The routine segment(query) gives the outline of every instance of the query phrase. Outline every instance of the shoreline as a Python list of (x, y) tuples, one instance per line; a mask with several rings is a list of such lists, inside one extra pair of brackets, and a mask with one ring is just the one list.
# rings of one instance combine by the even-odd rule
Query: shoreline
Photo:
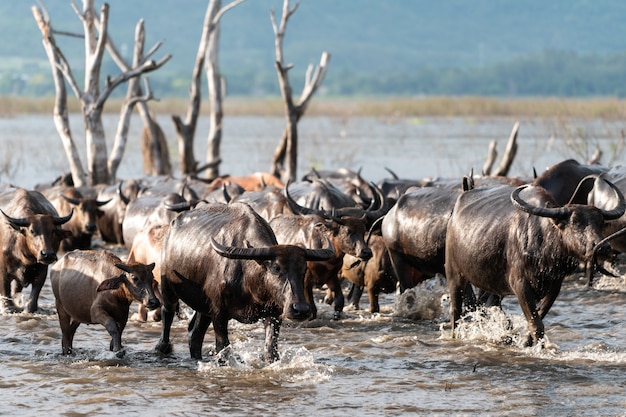
[[(626, 119), (626, 99), (608, 98), (559, 98), (555, 97), (537, 98), (505, 98), (466, 96), (461, 97), (445, 96), (428, 96), (426, 97), (333, 98), (323, 97), (312, 97), (304, 116), (373, 117), (427, 117), (432, 116), (503, 117), (568, 117), (589, 119), (596, 118), (611, 120)], [(262, 98), (238, 97), (226, 97), (223, 102), (225, 117), (246, 115), (255, 116), (284, 116), (284, 105), (281, 97)], [(3, 96), (0, 100), (0, 117), (8, 117), (18, 114), (53, 114), (54, 97), (35, 98)], [(180, 98), (167, 98), (148, 102), (150, 109), (158, 115), (186, 115), (190, 99)], [(123, 102), (122, 98), (108, 99), (104, 113), (118, 113)], [(71, 96), (68, 100), (69, 112), (80, 112), (80, 102)], [(199, 111), (203, 115), (209, 114), (209, 107), (205, 98)]]

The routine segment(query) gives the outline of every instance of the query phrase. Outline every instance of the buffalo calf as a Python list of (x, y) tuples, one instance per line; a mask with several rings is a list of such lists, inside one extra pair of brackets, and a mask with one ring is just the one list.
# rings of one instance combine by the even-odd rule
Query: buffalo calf
[(153, 274), (154, 264), (147, 265), (139, 263), (125, 263), (112, 253), (104, 250), (94, 251), (84, 251), (76, 250), (68, 253), (51, 268), (50, 279), (62, 333), (62, 346), (63, 354), (71, 354), (73, 338), (80, 323), (103, 325), (111, 336), (110, 351), (118, 352), (118, 356), (123, 356), (121, 337), (129, 316), (129, 308), (132, 301), (136, 300), (153, 309), (161, 305), (153, 291)]

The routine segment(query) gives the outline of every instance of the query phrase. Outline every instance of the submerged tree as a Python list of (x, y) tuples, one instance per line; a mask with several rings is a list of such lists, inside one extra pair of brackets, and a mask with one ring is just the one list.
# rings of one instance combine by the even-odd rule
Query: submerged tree
[[(221, 0), (210, 0), (207, 9), (203, 25), (203, 29), (193, 70), (190, 92), (190, 101), (184, 122), (179, 115), (172, 116), (178, 138), (179, 149), (181, 160), (181, 170), (183, 174), (194, 176), (206, 169), (208, 178), (213, 178), (219, 175), (218, 167), (221, 162), (220, 151), (223, 112), (222, 103), (221, 77), (218, 62), (219, 38), (219, 22), (224, 13), (246, 0), (235, 0), (221, 9)], [(208, 140), (207, 163), (200, 167), (194, 155), (194, 138), (201, 105), (201, 92), (202, 70), (205, 64), (208, 84), (210, 112), (210, 130)]]
[(297, 123), (303, 115), (312, 96), (321, 84), (324, 78), (330, 58), (330, 54), (326, 52), (322, 53), (319, 66), (309, 65), (305, 78), (305, 84), (299, 100), (295, 104), (292, 95), (292, 90), (287, 73), (293, 66), (284, 64), (282, 45), (288, 19), (296, 10), (300, 2), (298, 1), (293, 8), (289, 9), (289, 0), (284, 0), (280, 25), (277, 25), (273, 9), (270, 15), (275, 36), (276, 65), (281, 92), (284, 101), (286, 116), (286, 125), (280, 142), (274, 153), (270, 172), (277, 177), (281, 178), (283, 182), (296, 179), (297, 170), (298, 136)]
[[(64, 55), (57, 45), (54, 35), (66, 33), (53, 30), (48, 14), (43, 7), (33, 7), (32, 12), (42, 34), (42, 41), (50, 63), (55, 85), (56, 95), (54, 109), (54, 117), (55, 125), (61, 137), (69, 164), (74, 184), (78, 186), (113, 182), (115, 176), (115, 172), (123, 153), (122, 142), (117, 143), (111, 155), (111, 164), (108, 157), (102, 115), (105, 103), (115, 88), (127, 81), (159, 68), (170, 59), (172, 55), (167, 55), (159, 61), (155, 61), (149, 58), (159, 47), (152, 48), (148, 54), (140, 57), (136, 55), (132, 65), (113, 78), (107, 77), (102, 88), (100, 77), (102, 62), (108, 39), (109, 4), (103, 3), (99, 15), (95, 12), (93, 0), (83, 0), (82, 12), (73, 1), (72, 7), (83, 24), (84, 35), (71, 35), (84, 38), (85, 50), (85, 66), (84, 89), (80, 88)], [(68, 115), (66, 82), (80, 102), (85, 131), (87, 170), (85, 170), (78, 151), (71, 134)], [(147, 95), (144, 97), (134, 94), (129, 99), (129, 103), (146, 100), (150, 97), (149, 84), (146, 84)], [(143, 43), (143, 22), (139, 21), (137, 27), (135, 43)], [(142, 48), (135, 48), (136, 53)]]

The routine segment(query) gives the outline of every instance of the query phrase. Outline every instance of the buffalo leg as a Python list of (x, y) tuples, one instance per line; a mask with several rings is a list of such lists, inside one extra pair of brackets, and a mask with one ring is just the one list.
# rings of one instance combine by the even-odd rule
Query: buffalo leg
[(268, 317), (264, 319), (265, 335), (265, 349), (264, 356), (266, 361), (270, 363), (274, 362), (280, 359), (278, 351), (278, 340), (280, 331), (280, 327), (282, 322), (279, 318), (273, 317)]
[(79, 327), (80, 323), (76, 321), (71, 320), (70, 316), (57, 302), (56, 307), (62, 334), (62, 352), (64, 355), (71, 354), (73, 349), (73, 338), (78, 327)]
[(329, 290), (334, 294), (334, 298), (333, 302), (334, 312), (333, 319), (338, 320), (344, 307), (345, 301), (343, 293), (341, 289), (341, 286), (336, 276), (330, 279), (326, 284)]
[(39, 296), (45, 282), (48, 268), (48, 265), (39, 264), (35, 264), (28, 267), (25, 272), (25, 282), (31, 282), (32, 287), (31, 288), (30, 298), (26, 306), (25, 311), (29, 313), (33, 313), (37, 311), (38, 307), (38, 302)]
[(533, 290), (525, 279), (522, 279), (520, 283), (514, 286), (513, 290), (518, 299), (521, 308), (528, 323), (529, 331), (529, 335), (525, 346), (531, 346), (534, 344), (539, 342), (544, 336), (544, 327), (541, 316), (537, 310), (535, 299), (535, 295)]
[(370, 306), (370, 313), (377, 313), (380, 311), (379, 300), (379, 293), (378, 289), (371, 285), (368, 288), (368, 294)]
[(420, 282), (424, 281), (425, 277), (422, 271), (420, 271), (410, 265), (403, 259), (403, 255), (389, 249), (389, 257), (393, 271), (399, 285), (400, 293), (402, 293), (408, 289), (412, 288)]
[(15, 311), (15, 306), (12, 296), (12, 278), (7, 271), (2, 268), (0, 270), (0, 296), (2, 307), (4, 311)]
[(451, 335), (454, 339), (454, 333), (456, 325), (461, 316), (463, 297), (463, 291), (465, 284), (460, 278), (451, 273), (450, 274), (448, 270), (446, 271), (448, 284), (450, 301), (449, 300), (450, 306)]
[(364, 287), (353, 283), (350, 283), (350, 287), (348, 295), (348, 299), (349, 305), (351, 305), (357, 310), (361, 309), (360, 308), (359, 303), (363, 293)]
[(215, 335), (216, 345), (216, 353), (218, 354), (224, 349), (230, 345), (228, 334), (228, 316), (224, 314), (217, 314), (213, 319), (213, 326)]
[(211, 322), (211, 316), (196, 311), (189, 326), (189, 347), (191, 358), (193, 359), (202, 360), (202, 347), (205, 335)]
[(161, 309), (162, 322), (162, 330), (160, 339), (155, 348), (156, 351), (162, 354), (168, 354), (172, 352), (172, 346), (170, 342), (170, 333), (178, 301), (167, 283), (166, 277), (162, 277), (162, 297), (163, 297)]

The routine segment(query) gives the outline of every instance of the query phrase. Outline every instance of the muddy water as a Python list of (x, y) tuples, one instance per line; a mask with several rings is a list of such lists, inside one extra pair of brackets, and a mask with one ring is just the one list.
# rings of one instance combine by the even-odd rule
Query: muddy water
[[(0, 394), (2, 415), (116, 416), (309, 415), (325, 416), (438, 415), (541, 416), (564, 415), (626, 415), (626, 282), (623, 278), (601, 277), (591, 290), (577, 276), (568, 278), (546, 321), (546, 349), (524, 348), (525, 322), (514, 298), (505, 298), (504, 311), (487, 310), (467, 318), (460, 328), (458, 339), (449, 339), (446, 289), (437, 278), (402, 296), (383, 295), (380, 314), (348, 310), (341, 321), (333, 321), (330, 308), (319, 301), (319, 319), (304, 323), (286, 323), (280, 334), (281, 361), (268, 366), (258, 358), (263, 346), (262, 324), (248, 325), (231, 322), (232, 357), (228, 366), (218, 366), (210, 351), (214, 341), (211, 329), (206, 335), (204, 361), (189, 360), (185, 319), (175, 320), (173, 334), (174, 354), (163, 358), (153, 352), (160, 333), (160, 323), (141, 323), (132, 317), (122, 337), (127, 353), (121, 360), (108, 351), (109, 337), (103, 327), (80, 325), (75, 339), (76, 355), (61, 356), (60, 332), (49, 283), (44, 287), (38, 314), (5, 314), (0, 317)], [(514, 120), (416, 119), (385, 120), (352, 118), (348, 120), (320, 118), (301, 123), (301, 168), (313, 163), (322, 168), (363, 166), (363, 174), (372, 181), (386, 176), (385, 165), (405, 177), (461, 175), (482, 165), (489, 140), (499, 139), (502, 149)], [(65, 168), (65, 161), (50, 119), (43, 117), (0, 118), (0, 159), (7, 168), (0, 179), (28, 187), (52, 178)], [(223, 147), (224, 171), (235, 174), (267, 169), (273, 148), (282, 128), (282, 119), (240, 118), (227, 123)], [(527, 175), (571, 155), (560, 139), (572, 134), (560, 121), (523, 120), (520, 129), (520, 151), (511, 175)], [(609, 145), (619, 136), (619, 126), (593, 121), (580, 124), (579, 135)], [(131, 145), (119, 176), (137, 176), (138, 145)], [(199, 143), (197, 154), (200, 158), (204, 151)], [(367, 310), (367, 295), (360, 305)], [(125, 250), (112, 248), (124, 256)]]

